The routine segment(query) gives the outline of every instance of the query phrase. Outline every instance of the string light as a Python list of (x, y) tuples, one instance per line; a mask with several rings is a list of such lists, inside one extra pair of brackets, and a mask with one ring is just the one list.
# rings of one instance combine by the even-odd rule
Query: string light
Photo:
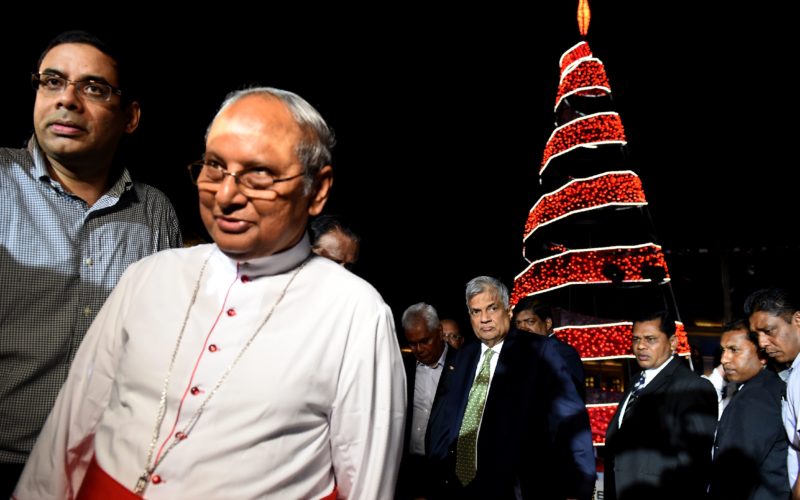
[(592, 56), (591, 50), (587, 42), (581, 41), (563, 53), (559, 60), (560, 74), (564, 74), (566, 72), (570, 65), (579, 63), (580, 60)]
[(606, 404), (586, 405), (591, 427), (593, 446), (601, 446), (605, 444), (605, 436), (607, 428), (617, 409), (618, 403)]
[(556, 190), (543, 195), (531, 209), (526, 222), (523, 241), (530, 237), (536, 229), (573, 214), (609, 206), (641, 206), (647, 204), (640, 178), (632, 171), (609, 172), (586, 178), (573, 180)]
[(652, 243), (646, 243), (641, 245), (572, 250), (532, 262), (524, 271), (515, 277), (511, 300), (514, 305), (524, 296), (537, 294), (558, 288), (574, 284), (609, 283), (616, 282), (607, 276), (609, 266), (615, 266), (620, 275), (619, 283), (651, 282), (651, 279), (642, 275), (643, 266), (656, 268), (661, 267), (664, 271), (664, 282), (669, 280), (666, 264), (661, 247)]
[(603, 65), (601, 61), (595, 58), (587, 58), (582, 60), (579, 64), (572, 67), (568, 73), (562, 75), (557, 93), (556, 100), (555, 109), (557, 109), (563, 99), (573, 94), (586, 95), (606, 95), (611, 93), (610, 85)]
[(602, 112), (581, 117), (554, 129), (546, 145), (539, 173), (543, 173), (552, 159), (579, 147), (595, 146), (603, 144), (614, 144), (625, 145), (626, 141), (623, 126), (619, 115), (614, 112)]
[[(631, 339), (632, 333), (632, 322), (618, 322), (613, 323), (586, 325), (571, 325), (554, 328), (554, 336), (574, 347), (578, 352), (583, 361), (601, 360), (623, 358), (633, 358)], [(690, 348), (684, 324), (676, 321), (676, 335), (677, 345), (676, 352), (681, 355), (690, 354)]]

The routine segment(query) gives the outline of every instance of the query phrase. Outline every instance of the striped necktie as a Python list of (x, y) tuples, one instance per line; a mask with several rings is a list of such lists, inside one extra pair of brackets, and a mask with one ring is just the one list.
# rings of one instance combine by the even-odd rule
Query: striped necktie
[(631, 391), (623, 416), (622, 422), (623, 424), (629, 415), (631, 410), (635, 404), (639, 394), (644, 387), (645, 379), (645, 374), (643, 370), (639, 376), (634, 385)]

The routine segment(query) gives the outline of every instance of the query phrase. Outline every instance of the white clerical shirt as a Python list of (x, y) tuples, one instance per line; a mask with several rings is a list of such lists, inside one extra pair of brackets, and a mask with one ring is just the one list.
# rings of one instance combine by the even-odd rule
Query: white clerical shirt
[[(391, 498), (401, 453), (405, 406), (405, 376), (389, 307), (369, 284), (328, 259), (313, 256), (288, 288), (283, 299), (206, 406), (184, 440), (170, 450), (155, 471), (161, 481), (147, 485), (146, 498), (321, 498), (337, 489), (340, 498)], [(19, 499), (74, 498), (93, 453), (102, 469), (127, 488), (133, 489), (144, 469), (170, 361), (204, 261), (208, 261), (169, 380), (166, 409), (153, 455), (159, 454), (186, 425), (270, 311), (295, 270), (311, 253), (307, 236), (294, 247), (282, 253), (238, 264), (211, 245), (160, 252), (131, 266), (100, 311), (77, 354), (65, 384), (32, 453), (14, 496)]]

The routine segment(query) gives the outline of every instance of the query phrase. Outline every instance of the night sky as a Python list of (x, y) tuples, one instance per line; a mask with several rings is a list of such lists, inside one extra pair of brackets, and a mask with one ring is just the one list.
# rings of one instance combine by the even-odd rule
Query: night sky
[[(559, 55), (578, 41), (573, 1), (558, 1), (552, 6), (527, 6), (518, 10), (465, 9), (437, 13), (386, 6), (386, 11), (338, 11), (313, 16), (271, 11), (269, 17), (238, 13), (248, 21), (221, 19), (215, 12), (200, 12), (201, 24), (140, 10), (105, 27), (69, 16), (35, 20), (25, 17), (18, 29), (0, 31), (0, 57), (5, 67), (0, 84), (4, 97), (4, 118), (0, 123), (0, 145), (20, 148), (31, 132), (32, 91), (27, 81), (40, 51), (51, 37), (65, 29), (87, 29), (124, 47), (140, 68), (143, 123), (127, 146), (127, 164), (136, 178), (157, 186), (170, 196), (188, 233), (200, 231), (195, 198), (184, 166), (202, 155), (204, 130), (227, 91), (257, 83), (295, 91), (319, 109), (339, 138), (334, 153), (335, 185), (326, 212), (343, 216), (364, 239), (356, 272), (373, 284), (392, 307), (398, 320), (407, 305), (424, 300), (467, 326), (463, 297), (464, 283), (480, 273), (498, 276), (509, 285), (522, 268), (521, 237), (526, 214), (539, 195), (537, 171), (545, 143), (552, 130)], [(641, 174), (660, 242), (666, 247), (683, 320), (721, 319), (720, 267), (726, 261), (731, 270), (735, 301), (755, 286), (797, 278), (800, 241), (796, 231), (796, 82), (789, 79), (793, 49), (780, 22), (790, 13), (760, 11), (754, 6), (725, 12), (721, 3), (700, 7), (671, 2), (606, 2), (595, 2), (588, 42), (605, 66), (629, 142), (630, 165)], [(81, 4), (63, 5), (63, 11), (77, 11)]]

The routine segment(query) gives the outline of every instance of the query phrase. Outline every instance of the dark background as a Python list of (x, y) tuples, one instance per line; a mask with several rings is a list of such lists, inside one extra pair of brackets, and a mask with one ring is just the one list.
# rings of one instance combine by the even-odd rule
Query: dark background
[[(160, 188), (171, 197), (187, 234), (200, 232), (195, 196), (183, 166), (202, 156), (204, 130), (227, 91), (257, 83), (296, 91), (321, 111), (340, 141), (334, 151), (335, 187), (326, 212), (342, 215), (364, 239), (356, 271), (380, 290), (398, 318), (409, 304), (425, 300), (467, 327), (463, 295), (464, 283), (478, 274), (495, 275), (511, 286), (515, 275), (523, 269), (521, 235), (527, 212), (539, 196), (537, 169), (554, 121), (552, 111), (558, 79), (558, 57), (579, 40), (572, 0), (514, 9), (487, 5), (436, 10), (388, 5), (322, 12), (300, 5), (297, 12), (284, 12), (263, 4), (257, 13), (242, 7), (231, 15), (205, 10), (170, 19), (157, 10), (120, 6), (122, 12), (100, 23), (86, 21), (80, 4), (61, 5), (64, 14), (48, 13), (44, 6), (0, 32), (0, 56), (4, 69), (0, 85), (4, 106), (0, 145), (20, 148), (30, 134), (33, 97), (28, 81), (40, 51), (51, 37), (66, 29), (87, 29), (123, 47), (138, 68), (144, 119), (127, 147), (127, 164), (136, 177)], [(665, 248), (682, 317), (690, 325), (723, 318), (723, 269), (727, 269), (734, 315), (746, 293), (761, 285), (796, 281), (799, 240), (796, 229), (797, 139), (794, 41), (789, 39), (790, 13), (757, 4), (746, 5), (595, 1), (588, 42), (605, 66), (627, 134), (632, 165), (642, 176), (656, 228)]]

